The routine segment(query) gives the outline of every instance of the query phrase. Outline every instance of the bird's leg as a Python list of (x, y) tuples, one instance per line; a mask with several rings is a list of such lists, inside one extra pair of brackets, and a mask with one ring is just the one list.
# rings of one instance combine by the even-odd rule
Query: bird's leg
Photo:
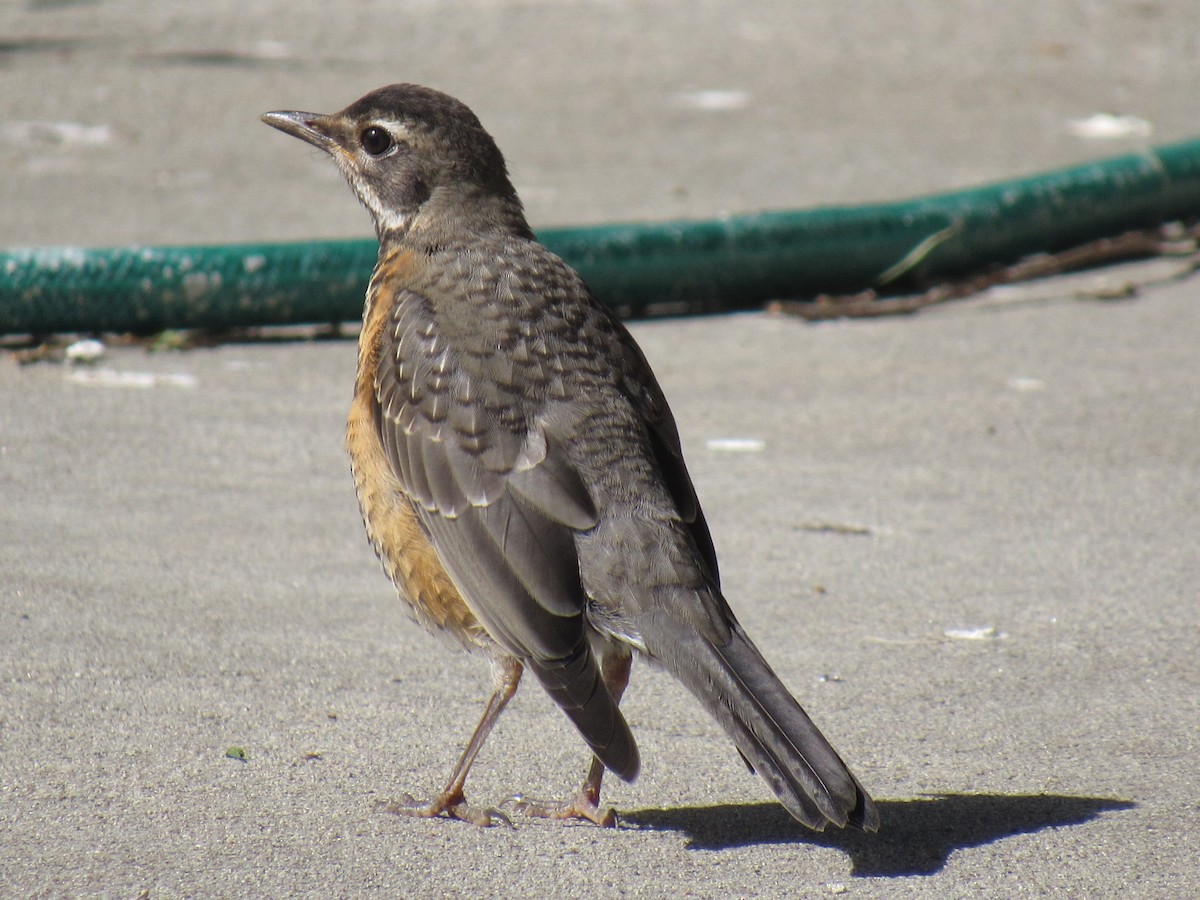
[(557, 820), (582, 819), (603, 827), (617, 827), (617, 816), (613, 808), (603, 809), (599, 806), (601, 784), (605, 769), (600, 760), (593, 756), (585, 781), (574, 798), (568, 801), (544, 801), (518, 796), (510, 799), (514, 810), (527, 816), (549, 818)]
[(437, 796), (426, 802), (418, 801), (406, 794), (398, 801), (381, 802), (377, 808), (400, 815), (428, 818), (444, 815), (483, 827), (502, 823), (512, 825), (507, 816), (495, 809), (471, 807), (465, 800), (464, 787), (470, 769), (502, 712), (516, 692), (523, 672), (523, 665), (513, 657), (494, 662), (494, 689), (483, 714), (445, 787)]
[[(575, 797), (568, 801), (541, 801), (517, 795), (509, 800), (514, 810), (527, 816), (551, 818), (557, 820), (582, 819), (603, 827), (617, 827), (617, 815), (613, 808), (603, 809), (599, 806), (601, 784), (605, 771), (604, 765), (593, 755), (586, 778)], [(623, 649), (610, 652), (602, 656), (602, 676), (605, 684), (615, 701), (619, 702), (628, 683), (632, 659), (631, 653)]]

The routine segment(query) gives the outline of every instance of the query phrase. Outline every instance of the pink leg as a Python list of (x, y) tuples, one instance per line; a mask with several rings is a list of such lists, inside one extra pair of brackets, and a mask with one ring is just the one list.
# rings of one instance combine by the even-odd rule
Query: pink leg
[(475, 729), (447, 784), (437, 796), (426, 802), (418, 801), (406, 794), (399, 801), (381, 802), (377, 808), (400, 815), (428, 818), (444, 815), (483, 827), (502, 823), (512, 825), (507, 816), (495, 809), (479, 808), (468, 805), (465, 799), (464, 788), (469, 771), (484, 743), (504, 709), (515, 694), (523, 671), (521, 663), (515, 659), (509, 658), (496, 663), (494, 689), (479, 723)]

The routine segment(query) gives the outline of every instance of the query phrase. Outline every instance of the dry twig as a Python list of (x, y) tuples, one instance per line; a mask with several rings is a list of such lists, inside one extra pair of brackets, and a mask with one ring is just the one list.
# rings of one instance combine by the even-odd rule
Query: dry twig
[[(909, 314), (928, 306), (969, 297), (993, 287), (1043, 278), (1115, 263), (1161, 256), (1191, 257), (1181, 269), (1164, 278), (1157, 278), (1146, 284), (1183, 278), (1200, 268), (1200, 223), (1185, 227), (1176, 223), (1094, 241), (1056, 253), (1031, 256), (1011, 265), (935, 286), (921, 293), (892, 297), (881, 297), (875, 288), (849, 295), (819, 295), (811, 301), (785, 300), (772, 301), (767, 308), (769, 312), (796, 316), (811, 321), (841, 318), (860, 318)], [(1136, 292), (1132, 287), (1119, 295), (1128, 296)]]

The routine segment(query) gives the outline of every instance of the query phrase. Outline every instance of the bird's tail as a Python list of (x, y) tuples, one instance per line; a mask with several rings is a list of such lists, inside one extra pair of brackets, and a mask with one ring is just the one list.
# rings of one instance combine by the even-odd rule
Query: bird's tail
[(730, 639), (718, 645), (685, 623), (666, 617), (656, 617), (641, 630), (647, 652), (661, 663), (693, 693), (730, 736), (748, 765), (762, 776), (791, 815), (812, 829), (820, 831), (831, 823), (840, 827), (852, 825), (867, 831), (876, 831), (880, 820), (872, 799), (734, 620), (730, 625)]
[(640, 766), (639, 752), (634, 738), (616, 700), (606, 685), (590, 648), (585, 644), (573, 655), (563, 660), (527, 660), (526, 665), (576, 727), (597, 758), (610, 770), (627, 782), (632, 782), (637, 776)]

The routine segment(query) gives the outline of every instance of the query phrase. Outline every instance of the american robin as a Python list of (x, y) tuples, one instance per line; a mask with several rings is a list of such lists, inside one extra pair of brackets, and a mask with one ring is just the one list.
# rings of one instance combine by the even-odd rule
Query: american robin
[(445, 815), (484, 825), (508, 820), (500, 811), (468, 806), (463, 787), (473, 761), (527, 668), (568, 716), (594, 754), (585, 782), (572, 801), (556, 803), (517, 800), (517, 811), (614, 825), (615, 816), (598, 805), (605, 768), (631, 782), (639, 772), (638, 747), (618, 706), (635, 651), (660, 664), (696, 696), (796, 819), (815, 830), (831, 824), (876, 830), (879, 818), (872, 800), (744, 633), (720, 590), (716, 556), (666, 400), (644, 356), (616, 315), (594, 298), (578, 274), (534, 239), (496, 143), (465, 104), (427, 87), (401, 84), (376, 90), (334, 115), (282, 111), (263, 114), (264, 122), (329, 152), (374, 220), (381, 249), (366, 297), (347, 443), (367, 534), (391, 579), (420, 622), (491, 658), (495, 690), (446, 787), (428, 803), (405, 798), (388, 809), (422, 817)]

